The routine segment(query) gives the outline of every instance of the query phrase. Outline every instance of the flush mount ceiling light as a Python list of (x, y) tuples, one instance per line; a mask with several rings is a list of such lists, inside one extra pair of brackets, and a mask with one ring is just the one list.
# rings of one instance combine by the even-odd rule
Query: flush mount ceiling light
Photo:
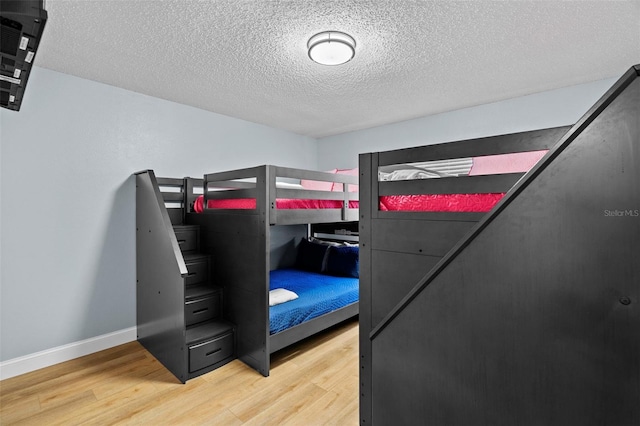
[(355, 40), (347, 34), (335, 31), (325, 31), (317, 34), (310, 38), (307, 45), (309, 57), (314, 61), (320, 64), (327, 65), (337, 65), (345, 63), (352, 59), (355, 54)]

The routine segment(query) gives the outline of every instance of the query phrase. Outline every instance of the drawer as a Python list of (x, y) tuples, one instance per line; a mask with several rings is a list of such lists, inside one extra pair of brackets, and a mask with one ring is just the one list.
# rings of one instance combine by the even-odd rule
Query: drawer
[(207, 282), (209, 279), (209, 263), (207, 258), (203, 258), (196, 260), (186, 260), (185, 263), (188, 271), (188, 275), (185, 279), (185, 285), (191, 285), (203, 282)]
[(197, 344), (189, 347), (189, 371), (193, 372), (209, 366), (221, 361), (233, 355), (234, 349), (234, 334), (232, 332), (227, 334), (202, 343)]
[(175, 228), (175, 235), (182, 252), (189, 251), (194, 251), (199, 249), (199, 245), (198, 236), (199, 238), (198, 228), (193, 227), (186, 228)]
[(185, 303), (185, 321), (187, 326), (211, 319), (216, 318), (220, 315), (220, 298), (219, 294), (215, 294), (208, 297), (191, 300)]

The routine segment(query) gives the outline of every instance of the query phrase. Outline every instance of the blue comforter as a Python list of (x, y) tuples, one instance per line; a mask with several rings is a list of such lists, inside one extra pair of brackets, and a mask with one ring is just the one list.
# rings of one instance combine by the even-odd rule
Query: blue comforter
[(294, 300), (270, 307), (270, 334), (274, 334), (309, 320), (338, 309), (358, 301), (359, 295), (359, 278), (333, 276), (294, 269), (281, 269), (270, 272), (270, 289), (283, 288), (295, 292), (299, 297)]

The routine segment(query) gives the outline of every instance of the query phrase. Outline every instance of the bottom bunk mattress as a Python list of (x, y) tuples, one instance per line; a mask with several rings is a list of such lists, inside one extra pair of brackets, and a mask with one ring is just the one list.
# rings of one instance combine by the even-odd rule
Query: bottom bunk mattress
[(359, 295), (359, 278), (335, 276), (293, 269), (270, 270), (270, 290), (282, 288), (295, 293), (298, 297), (292, 300), (269, 307), (270, 315), (270, 334), (274, 334), (305, 322), (312, 319), (344, 307), (358, 301)]

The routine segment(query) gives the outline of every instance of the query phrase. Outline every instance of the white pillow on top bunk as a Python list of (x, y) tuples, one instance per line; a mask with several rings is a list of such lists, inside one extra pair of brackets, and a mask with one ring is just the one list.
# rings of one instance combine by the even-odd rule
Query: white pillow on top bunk
[(277, 181), (276, 184), (276, 188), (291, 189), (305, 189), (302, 185), (298, 183), (282, 182)]
[(273, 306), (293, 300), (297, 299), (298, 295), (294, 292), (287, 290), (283, 288), (277, 288), (269, 292), (269, 306)]

